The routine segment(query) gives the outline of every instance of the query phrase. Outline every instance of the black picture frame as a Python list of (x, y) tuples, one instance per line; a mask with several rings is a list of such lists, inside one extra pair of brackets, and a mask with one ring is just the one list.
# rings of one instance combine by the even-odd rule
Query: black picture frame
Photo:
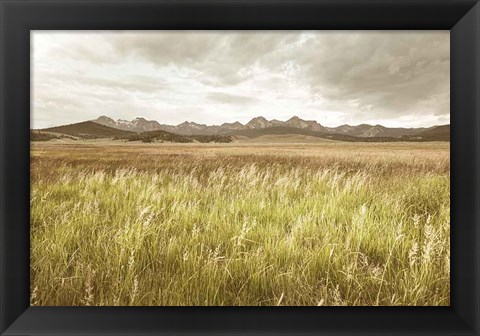
[[(0, 288), (0, 334), (5, 335), (73, 335), (134, 334), (211, 335), (276, 334), (283, 335), (338, 334), (479, 335), (480, 299), (479, 259), (480, 117), (480, 4), (475, 0), (277, 0), (242, 1), (232, 0), (189, 1), (140, 0), (0, 0), (1, 111), (0, 116), (0, 257), (1, 265)], [(147, 29), (280, 29), (285, 30), (312, 29), (441, 29), (451, 31), (451, 303), (449, 307), (163, 307), (29, 307), (29, 214), (30, 38), (30, 30), (94, 30), (98, 29), (114, 30)]]

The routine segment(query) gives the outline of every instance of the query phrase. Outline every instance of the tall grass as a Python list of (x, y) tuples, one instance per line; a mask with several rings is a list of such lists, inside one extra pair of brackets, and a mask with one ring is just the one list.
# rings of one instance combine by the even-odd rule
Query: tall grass
[(31, 305), (450, 305), (450, 198), (448, 153), (440, 160), (428, 161), (428, 150), (413, 158), (408, 154), (398, 152), (395, 160), (385, 161), (378, 152), (376, 161), (356, 156), (354, 152), (342, 159), (319, 155), (301, 159), (297, 156), (251, 154), (247, 156), (194, 154), (177, 149), (180, 155), (148, 155), (149, 148), (122, 157), (120, 150), (103, 151), (97, 160), (90, 160), (96, 149), (78, 152), (61, 147), (33, 151), (32, 156), (31, 219)]

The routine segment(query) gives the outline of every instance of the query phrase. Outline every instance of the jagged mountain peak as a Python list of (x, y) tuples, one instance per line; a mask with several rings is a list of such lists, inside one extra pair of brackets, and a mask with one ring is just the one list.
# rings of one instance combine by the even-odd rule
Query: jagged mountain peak
[(115, 122), (115, 120), (107, 116), (103, 115), (99, 117), (95, 120), (100, 121)]
[(243, 126), (243, 124), (237, 121), (230, 123), (227, 122), (220, 125), (221, 126)]
[(263, 116), (259, 116), (250, 120), (246, 125), (249, 128), (266, 128), (271, 126), (270, 122), (264, 117)]
[(294, 116), (287, 120), (288, 121), (293, 121), (302, 120), (303, 122), (303, 119), (302, 119), (295, 115), (296, 116)]
[(131, 121), (125, 120), (115, 120), (107, 116), (103, 115), (93, 121), (99, 124), (127, 131), (140, 132), (161, 130), (182, 135), (215, 135), (230, 134), (241, 131), (256, 130), (263, 130), (269, 128), (283, 128), (283, 132), (287, 129), (300, 129), (304, 132), (311, 132), (335, 134), (369, 138), (374, 137), (396, 137), (411, 136), (419, 133), (425, 130), (425, 128), (391, 128), (378, 124), (375, 125), (365, 124), (356, 125), (344, 124), (337, 127), (330, 127), (326, 128), (314, 120), (305, 120), (296, 115), (285, 121), (275, 120), (277, 119), (268, 120), (262, 116), (257, 116), (244, 125), (238, 121), (216, 125), (210, 125), (200, 124), (193, 121), (185, 121), (175, 126), (160, 124), (154, 120), (148, 120), (142, 117), (137, 117)]
[(150, 131), (158, 129), (160, 125), (157, 121), (153, 120), (147, 120), (142, 117), (138, 117), (130, 121), (121, 119), (115, 120), (106, 116), (102, 116), (92, 121), (106, 126), (112, 127), (123, 130), (137, 132)]
[(250, 121), (250, 122), (255, 121), (263, 121), (268, 122), (268, 121), (265, 117), (261, 116), (257, 116), (259, 117), (252, 118)]
[(191, 121), (185, 121), (181, 123), (177, 126), (206, 126), (208, 125), (202, 124), (201, 124)]

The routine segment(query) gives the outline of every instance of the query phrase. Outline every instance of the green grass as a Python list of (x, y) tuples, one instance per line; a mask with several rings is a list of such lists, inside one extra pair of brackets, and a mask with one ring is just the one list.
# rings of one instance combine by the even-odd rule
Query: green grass
[(184, 156), (132, 156), (127, 159), (113, 149), (96, 162), (88, 161), (88, 154), (79, 162), (81, 155), (63, 148), (47, 151), (32, 159), (31, 216), (31, 305), (420, 305), (450, 305), (450, 181), (448, 160), (431, 162), (426, 159), (414, 161), (406, 153), (404, 162), (409, 169), (396, 169), (381, 158), (376, 162), (355, 158), (355, 164), (347, 161), (326, 165), (323, 155), (305, 158), (297, 163), (283, 155), (238, 160), (232, 155), (207, 156), (203, 153)]

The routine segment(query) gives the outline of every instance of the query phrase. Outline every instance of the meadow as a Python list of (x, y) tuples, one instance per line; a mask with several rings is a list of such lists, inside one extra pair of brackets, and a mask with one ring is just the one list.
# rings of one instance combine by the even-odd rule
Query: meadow
[(358, 305), (395, 305), (444, 306), (450, 304), (450, 146), (448, 142), (400, 143), (357, 143), (327, 142), (304, 144), (279, 143), (183, 144), (153, 144), (75, 141), (61, 143), (49, 142), (31, 144), (31, 304), (41, 306), (99, 305), (104, 306), (299, 305), (317, 306)]

